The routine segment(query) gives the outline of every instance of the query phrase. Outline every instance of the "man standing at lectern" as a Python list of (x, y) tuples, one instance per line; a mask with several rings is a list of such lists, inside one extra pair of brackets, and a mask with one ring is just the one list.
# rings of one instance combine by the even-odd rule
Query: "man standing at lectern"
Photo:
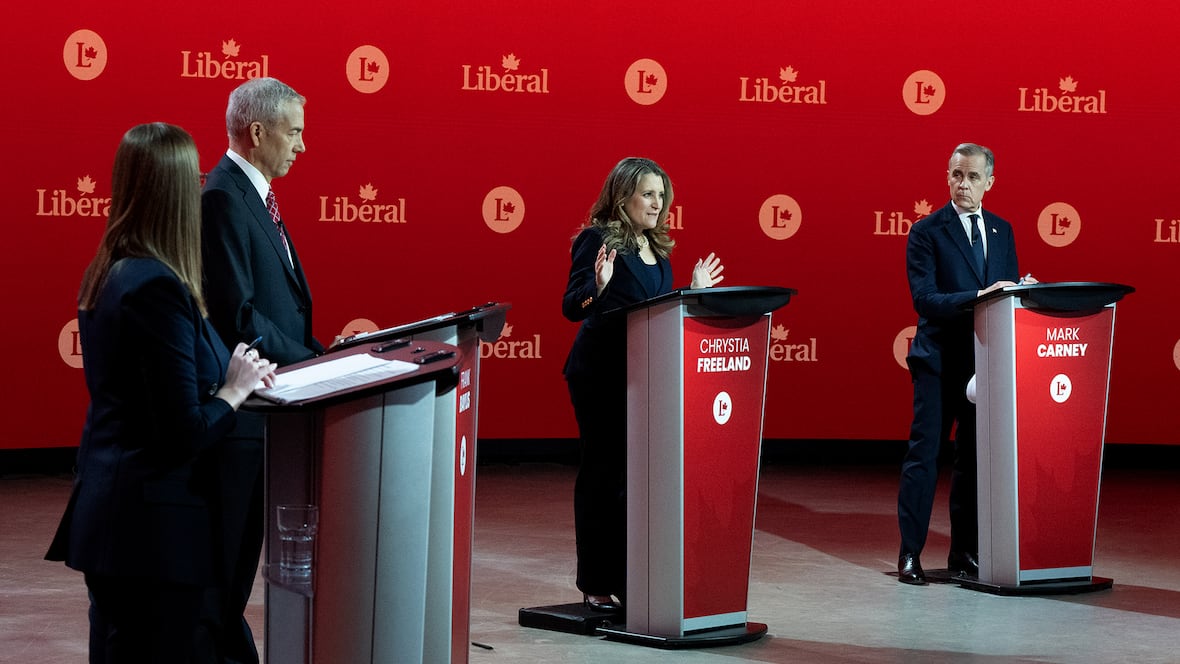
[[(286, 174), (305, 147), (303, 139), (305, 98), (273, 77), (246, 81), (231, 93), (225, 118), (230, 148), (208, 175), (202, 195), (202, 238), (205, 281), (210, 321), (227, 344), (258, 342), (259, 351), (281, 366), (314, 357), (325, 349), (312, 335), (311, 297), (300, 261), (285, 225), (271, 183)], [(222, 539), (217, 552), (224, 573), (216, 597), (209, 598), (203, 620), (220, 661), (257, 663), (260, 659), (244, 612), (256, 574), (264, 536), (263, 493), (263, 416), (242, 412), (235, 430), (218, 447), (219, 516), (218, 533)]]
[(913, 225), (908, 238), (906, 255), (908, 279), (913, 305), (920, 318), (907, 360), (914, 388), (914, 414), (906, 456), (903, 460), (897, 511), (901, 540), (898, 568), (900, 582), (918, 585), (927, 583), (919, 557), (926, 542), (938, 476), (938, 452), (955, 427), (954, 460), (950, 493), (951, 539), (947, 565), (952, 575), (978, 576), (978, 535), (975, 406), (966, 399), (965, 388), (974, 371), (974, 316), (966, 304), (982, 294), (1016, 283), (1019, 274), (1012, 225), (981, 207), (984, 195), (994, 184), (994, 156), (990, 149), (967, 142), (953, 149), (947, 173), (951, 202)]

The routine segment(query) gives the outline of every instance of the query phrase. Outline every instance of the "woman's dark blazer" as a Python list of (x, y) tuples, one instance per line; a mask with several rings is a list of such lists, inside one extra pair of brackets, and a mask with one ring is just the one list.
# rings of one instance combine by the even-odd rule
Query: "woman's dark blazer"
[(617, 254), (612, 278), (602, 293), (598, 295), (594, 266), (597, 253), (603, 242), (602, 230), (590, 226), (581, 232), (574, 241), (571, 253), (572, 259), (567, 287), (563, 299), (563, 315), (572, 322), (582, 322), (563, 369), (567, 379), (615, 377), (618, 382), (625, 385), (626, 349), (626, 315), (604, 313), (667, 293), (672, 290), (672, 272), (669, 259), (657, 258), (660, 279), (654, 290), (640, 275), (642, 270), (649, 269), (636, 254)]
[(210, 469), (203, 467), (202, 452), (233, 428), (235, 413), (227, 402), (214, 396), (225, 380), (229, 352), (199, 310), (193, 297), (173, 272), (160, 261), (148, 258), (126, 258), (113, 265), (93, 310), (78, 312), (86, 383), (91, 399), (81, 440), (73, 492), (47, 557), (87, 573), (154, 578), (176, 583), (207, 584), (213, 577), (212, 533), (209, 500)]

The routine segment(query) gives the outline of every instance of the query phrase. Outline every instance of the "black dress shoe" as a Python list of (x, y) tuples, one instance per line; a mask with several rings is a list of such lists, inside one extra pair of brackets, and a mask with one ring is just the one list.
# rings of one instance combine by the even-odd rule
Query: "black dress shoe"
[[(595, 611), (610, 613), (616, 613), (621, 611), (621, 605), (608, 596), (592, 596), (584, 593), (584, 605)], [(601, 597), (606, 597), (609, 599), (603, 600)]]
[(909, 553), (899, 555), (898, 568), (898, 578), (900, 582), (913, 585), (926, 585), (926, 580), (925, 574), (922, 568), (917, 554)]
[(979, 571), (978, 562), (974, 554), (967, 552), (959, 552), (951, 551), (948, 556), (948, 568), (952, 575), (957, 576), (961, 576), (978, 577)]

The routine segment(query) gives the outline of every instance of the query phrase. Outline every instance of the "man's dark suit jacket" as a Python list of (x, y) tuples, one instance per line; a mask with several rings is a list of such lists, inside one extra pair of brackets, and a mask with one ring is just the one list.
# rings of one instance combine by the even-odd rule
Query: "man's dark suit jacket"
[(229, 348), (238, 342), (248, 343), (261, 335), (260, 354), (282, 366), (312, 357), (324, 350), (312, 335), (312, 302), (310, 292), (294, 244), (290, 244), (294, 268), (288, 259), (282, 241), (258, 192), (239, 166), (224, 155), (218, 165), (208, 174), (202, 197), (202, 235), (205, 282), (211, 321)]
[(602, 294), (598, 295), (594, 265), (597, 253), (603, 242), (601, 230), (591, 227), (582, 231), (574, 241), (569, 279), (562, 306), (564, 316), (574, 322), (582, 322), (564, 367), (565, 376), (570, 379), (587, 376), (613, 377), (620, 387), (626, 386), (626, 316), (620, 314), (602, 315), (607, 312), (667, 293), (672, 290), (672, 274), (670, 262), (662, 257), (657, 259), (660, 276), (658, 287), (652, 289), (646, 280), (638, 276), (648, 268), (637, 254), (619, 254), (615, 259), (613, 276)]
[[(283, 366), (312, 357), (324, 349), (312, 335), (312, 299), (297, 252), (289, 236), (291, 261), (260, 194), (242, 170), (227, 154), (208, 175), (202, 195), (202, 241), (206, 292), (211, 322), (228, 347), (260, 337), (260, 355)], [(204, 617), (213, 625), (219, 651), (228, 661), (257, 662), (259, 658), (244, 613), (252, 588), (264, 536), (264, 499), (262, 495), (264, 416), (241, 412), (236, 429), (214, 451), (217, 466), (218, 522), (222, 574), (219, 604), (206, 609), (218, 615)]]
[(203, 454), (234, 427), (235, 413), (226, 401), (213, 397), (223, 382), (230, 353), (200, 312), (190, 293), (167, 266), (151, 258), (126, 258), (113, 265), (94, 310), (78, 312), (86, 384), (91, 398), (78, 454), (77, 474), (67, 508), (47, 557), (86, 573), (157, 579), (175, 583), (208, 585), (214, 576), (214, 558), (209, 499), (211, 483)]
[(983, 215), (987, 237), (986, 274), (979, 274), (974, 265), (971, 246), (954, 206), (949, 203), (933, 214), (916, 222), (911, 229), (907, 245), (907, 273), (914, 307), (920, 318), (907, 360), (912, 369), (924, 369), (935, 374), (966, 372), (964, 381), (974, 372), (973, 313), (963, 306), (978, 296), (978, 291), (999, 280), (1015, 281), (1019, 278), (1014, 238), (1011, 224), (984, 209)]

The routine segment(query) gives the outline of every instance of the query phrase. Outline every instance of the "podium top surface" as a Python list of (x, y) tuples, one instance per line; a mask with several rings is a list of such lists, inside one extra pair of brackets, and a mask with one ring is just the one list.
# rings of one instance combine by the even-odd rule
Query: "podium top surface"
[(974, 299), (968, 304), (972, 308), (983, 303), (1008, 297), (1019, 297), (1026, 306), (1036, 308), (1060, 311), (1080, 311), (1095, 310), (1120, 300), (1126, 295), (1135, 291), (1133, 287), (1121, 284), (1101, 282), (1058, 282), (1052, 283), (1023, 284), (1002, 288)]
[[(276, 372), (279, 383), (288, 385), (265, 399), (258, 390), (242, 405), (245, 410), (257, 412), (275, 412), (319, 408), (431, 381), (456, 382), (460, 364), (463, 358), (461, 351), (453, 345), (432, 341), (398, 340), (357, 346), (283, 367)], [(293, 374), (311, 377), (284, 381), (284, 375), (291, 379)]]
[(606, 313), (627, 313), (670, 301), (681, 300), (686, 303), (698, 305), (715, 314), (726, 316), (742, 316), (761, 315), (785, 306), (796, 293), (796, 289), (774, 286), (733, 286), (696, 289), (681, 289), (627, 306)]
[(491, 302), (462, 311), (446, 313), (420, 320), (370, 332), (363, 332), (345, 337), (333, 343), (327, 352), (333, 353), (360, 345), (395, 339), (402, 337), (410, 337), (450, 326), (474, 325), (479, 333), (480, 339), (486, 342), (496, 341), (500, 335), (506, 320), (506, 312), (511, 308), (511, 304)]

